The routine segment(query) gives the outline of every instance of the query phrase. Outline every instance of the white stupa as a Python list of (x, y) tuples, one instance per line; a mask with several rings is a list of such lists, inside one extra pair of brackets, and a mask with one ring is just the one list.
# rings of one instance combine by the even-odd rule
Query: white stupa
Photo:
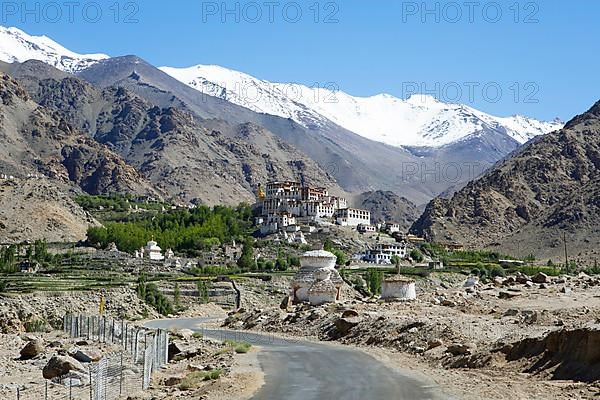
[(398, 275), (384, 279), (382, 283), (382, 293), (381, 298), (388, 300), (399, 300), (403, 301), (414, 300), (417, 298), (415, 281)]
[(295, 302), (309, 302), (314, 305), (318, 305), (326, 303), (334, 302), (340, 299), (341, 289), (343, 281), (335, 267), (337, 257), (329, 252), (322, 250), (316, 250), (304, 253), (300, 259), (301, 267), (291, 284), (292, 296)]
[(148, 241), (146, 246), (144, 249), (144, 257), (146, 257), (154, 261), (162, 261), (164, 260), (164, 256), (162, 254), (162, 250), (158, 245), (156, 241), (152, 240)]

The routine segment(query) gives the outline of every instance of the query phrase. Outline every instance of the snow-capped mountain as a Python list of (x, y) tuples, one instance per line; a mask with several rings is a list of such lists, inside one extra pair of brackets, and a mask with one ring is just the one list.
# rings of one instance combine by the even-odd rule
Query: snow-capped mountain
[(258, 79), (243, 73), (212, 65), (199, 65), (188, 68), (178, 68), (164, 67), (160, 69), (182, 82), (204, 93), (224, 99), (255, 111), (292, 119), (307, 127), (324, 124), (324, 117), (345, 128), (369, 139), (395, 146), (422, 146), (437, 147), (463, 140), (491, 129), (503, 131), (519, 143), (525, 143), (533, 137), (562, 128), (561, 121), (543, 122), (522, 116), (496, 117), (464, 105), (441, 102), (430, 96), (416, 95), (404, 100), (385, 94), (368, 97), (355, 97), (331, 87), (312, 88), (297, 84), (274, 83)]
[(82, 70), (103, 59), (109, 58), (109, 56), (102, 54), (93, 54), (83, 55), (75, 53), (67, 49), (45, 36), (31, 36), (24, 32), (16, 28), (7, 28), (0, 26), (0, 60), (10, 63), (15, 62), (23, 62), (32, 59), (42, 61), (64, 71), (73, 73)]
[[(505, 117), (496, 117), (464, 105), (441, 102), (430, 96), (416, 95), (404, 100), (385, 94), (368, 97), (355, 97), (338, 90), (330, 85), (314, 88), (292, 83), (274, 83), (258, 79), (244, 73), (212, 65), (200, 65), (184, 69), (161, 67), (163, 72), (199, 91), (247, 108), (253, 111), (291, 119), (308, 128), (321, 128), (332, 122), (366, 138), (394, 146), (419, 146), (438, 147), (457, 142), (493, 130), (504, 132), (519, 143), (524, 143), (535, 136), (562, 128), (561, 121), (543, 122), (521, 116)], [(80, 55), (71, 51), (45, 36), (32, 36), (16, 28), (7, 28), (0, 26), (0, 60), (7, 62), (23, 62), (30, 59), (40, 60), (64, 71), (76, 73), (110, 56), (103, 54)]]

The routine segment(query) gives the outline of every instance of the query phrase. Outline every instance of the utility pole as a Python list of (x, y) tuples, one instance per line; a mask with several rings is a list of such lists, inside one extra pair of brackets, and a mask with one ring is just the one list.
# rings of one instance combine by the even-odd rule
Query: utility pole
[(566, 233), (563, 232), (564, 254), (565, 252), (565, 267), (567, 274), (570, 272), (569, 270), (570, 266), (569, 268), (568, 252), (567, 247)]

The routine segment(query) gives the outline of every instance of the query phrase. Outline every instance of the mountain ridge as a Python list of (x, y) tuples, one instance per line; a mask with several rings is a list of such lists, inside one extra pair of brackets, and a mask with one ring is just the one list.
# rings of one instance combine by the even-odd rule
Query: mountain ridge
[[(308, 129), (320, 128), (329, 120), (343, 128), (369, 139), (394, 146), (438, 147), (454, 143), (477, 132), (489, 130), (501, 130), (522, 145), (534, 136), (547, 133), (562, 127), (560, 122), (544, 122), (522, 116), (504, 117), (495, 117), (465, 105), (442, 102), (428, 95), (414, 95), (405, 100), (386, 94), (363, 97), (352, 96), (337, 89), (335, 83), (327, 83), (313, 88), (293, 83), (275, 83), (255, 78), (250, 75), (215, 65), (198, 65), (188, 68), (163, 67), (159, 68), (181, 82), (201, 92), (247, 108), (253, 111), (291, 119)], [(104, 54), (78, 54), (67, 49), (46, 36), (32, 36), (16, 28), (7, 28), (0, 26), (0, 60), (7, 62), (23, 62), (29, 59), (37, 59), (70, 73), (80, 72), (110, 57)]]
[(465, 105), (442, 102), (429, 95), (414, 94), (405, 100), (386, 94), (380, 94), (368, 97), (356, 97), (336, 89), (334, 83), (313, 88), (293, 83), (275, 83), (262, 80), (241, 72), (214, 65), (197, 65), (189, 68), (159, 67), (165, 72), (191, 87), (204, 93), (227, 100), (253, 110), (292, 119), (306, 127), (322, 123), (324, 117), (345, 128), (369, 139), (395, 146), (439, 147), (457, 142), (479, 131), (488, 130), (502, 130), (510, 137), (522, 144), (534, 137), (561, 128), (563, 124), (559, 121), (545, 122), (518, 115), (510, 117), (495, 117)]
[(595, 245), (600, 239), (600, 164), (600, 101), (586, 112), (570, 120), (563, 129), (535, 139), (467, 185), (448, 199), (437, 198), (430, 202), (422, 216), (411, 228), (412, 232), (425, 236), (434, 241), (457, 241), (467, 245), (501, 250), (524, 257), (523, 250), (532, 251), (534, 255), (559, 261), (563, 255), (563, 234), (565, 234), (574, 257), (583, 261), (595, 260), (599, 254)]

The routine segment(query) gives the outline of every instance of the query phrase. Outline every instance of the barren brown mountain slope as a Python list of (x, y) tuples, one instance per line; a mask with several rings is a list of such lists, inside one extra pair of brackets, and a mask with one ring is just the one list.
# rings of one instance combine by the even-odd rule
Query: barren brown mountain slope
[(540, 258), (562, 260), (564, 253), (562, 236), (566, 234), (568, 250), (573, 258), (582, 262), (593, 262), (600, 254), (597, 245), (600, 240), (600, 101), (588, 111), (569, 122), (564, 129), (541, 137), (526, 146), (514, 155), (459, 191), (450, 199), (434, 199), (419, 220), (411, 227), (412, 231), (438, 241), (454, 240), (469, 245), (497, 249), (521, 256), (532, 253)]
[(98, 88), (83, 80), (56, 72), (53, 68), (39, 62), (28, 62), (21, 64), (12, 64), (7, 70), (21, 81), (36, 102), (57, 112), (71, 124), (113, 150), (170, 197), (180, 200), (216, 204), (237, 204), (241, 201), (253, 201), (258, 184), (275, 179), (294, 179), (316, 185), (328, 187), (338, 194), (343, 192), (332, 176), (307, 156), (259, 125), (251, 123), (238, 124), (216, 119), (203, 119), (186, 110), (186, 106), (162, 108), (121, 87)]
[(85, 239), (87, 228), (98, 223), (80, 207), (60, 188), (46, 179), (16, 179), (14, 180), (0, 180), (0, 243), (21, 243), (24, 238), (31, 241), (44, 239), (50, 242), (72, 242)]
[(353, 202), (357, 207), (366, 209), (371, 212), (371, 218), (373, 223), (393, 222), (399, 224), (402, 231), (404, 232), (409, 229), (412, 224), (416, 221), (419, 216), (419, 212), (417, 206), (409, 200), (390, 191), (378, 191), (365, 192), (357, 196)]
[(155, 193), (151, 186), (139, 175), (135, 169), (127, 165), (118, 155), (74, 128), (57, 112), (35, 103), (17, 81), (7, 75), (0, 75), (0, 137), (2, 144), (0, 148), (0, 169), (5, 174), (23, 177), (29, 174), (40, 174), (58, 182), (76, 185), (90, 194), (113, 192), (126, 192), (144, 194)]

